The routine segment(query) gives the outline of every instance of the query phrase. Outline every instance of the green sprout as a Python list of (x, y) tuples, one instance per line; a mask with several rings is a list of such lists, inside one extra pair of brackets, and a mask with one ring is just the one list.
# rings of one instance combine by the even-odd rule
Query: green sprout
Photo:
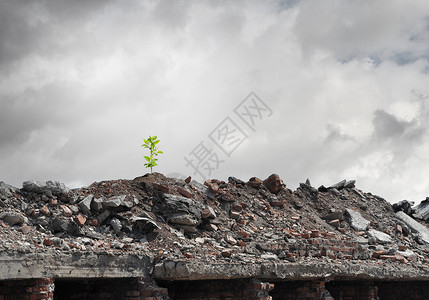
[(152, 168), (157, 165), (157, 161), (158, 159), (154, 157), (159, 155), (157, 154), (163, 154), (163, 152), (159, 150), (159, 146), (155, 146), (161, 141), (157, 140), (157, 136), (149, 136), (149, 138), (148, 139), (144, 139), (144, 144), (141, 146), (150, 150), (150, 156), (144, 156), (145, 160), (148, 162), (143, 165), (148, 168), (150, 167), (151, 169), (151, 175), (152, 173)]

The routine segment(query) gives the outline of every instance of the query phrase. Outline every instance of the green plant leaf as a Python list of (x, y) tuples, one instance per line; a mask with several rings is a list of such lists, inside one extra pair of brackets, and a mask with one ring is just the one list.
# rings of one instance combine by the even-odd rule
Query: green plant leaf
[(155, 146), (161, 141), (157, 139), (157, 136), (150, 136), (146, 139), (144, 139), (144, 144), (140, 147), (143, 147), (149, 149), (150, 153), (150, 155), (148, 156), (144, 156), (144, 159), (148, 162), (144, 164), (145, 167), (150, 168), (157, 166), (157, 158), (158, 154), (163, 154), (163, 152), (159, 150), (159, 146)]

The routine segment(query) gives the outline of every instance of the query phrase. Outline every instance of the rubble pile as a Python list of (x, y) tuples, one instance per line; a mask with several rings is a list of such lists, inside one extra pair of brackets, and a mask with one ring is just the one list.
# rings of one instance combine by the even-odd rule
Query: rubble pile
[[(355, 276), (357, 266), (362, 273), (368, 272), (364, 267), (384, 268), (397, 273), (424, 278), (428, 277), (429, 230), (426, 223), (429, 215), (429, 200), (424, 201), (414, 209), (409, 201), (392, 205), (380, 197), (357, 189), (353, 180), (344, 180), (330, 186), (313, 187), (308, 179), (292, 192), (275, 173), (264, 180), (254, 177), (246, 181), (231, 176), (226, 182), (214, 179), (201, 183), (189, 178), (185, 180), (166, 177), (158, 172), (129, 180), (118, 180), (95, 182), (86, 188), (70, 189), (60, 182), (44, 182), (26, 181), (20, 189), (0, 182), (0, 222), (1, 230), (0, 249), (4, 255), (39, 253), (60, 255), (81, 254), (150, 256), (154, 267), (153, 275), (160, 279), (192, 278), (191, 270), (200, 278), (231, 278), (228, 268), (218, 270), (215, 274), (207, 268), (212, 265), (239, 265), (242, 274), (234, 273), (236, 277), (249, 277), (254, 272), (264, 272), (263, 278), (295, 276), (282, 271), (263, 268), (255, 271), (252, 266), (290, 264), (338, 268), (338, 274)], [(362, 274), (375, 278), (378, 274)]]

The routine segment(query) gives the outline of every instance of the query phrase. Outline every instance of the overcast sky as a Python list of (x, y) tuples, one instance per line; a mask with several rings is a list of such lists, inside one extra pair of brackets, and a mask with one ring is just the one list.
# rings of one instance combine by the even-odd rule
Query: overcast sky
[(264, 179), (273, 173), (279, 174), (289, 188), (294, 189), (308, 178), (314, 186), (330, 185), (344, 179), (356, 179), (358, 188), (381, 196), (392, 202), (406, 199), (419, 202), (429, 195), (429, 2), (425, 0), (396, 0), (182, 1), (48, 1), (26, 1), (4, 0), (0, 2), (0, 181), (21, 187), (24, 180), (59, 180), (71, 187), (86, 186), (97, 180), (130, 179), (147, 173), (142, 156), (148, 154), (141, 146), (144, 137), (158, 135), (164, 155), (159, 156), (159, 166), (153, 169), (164, 174), (190, 175), (201, 182), (205, 177), (226, 180), (230, 175), (246, 180), (254, 176)]

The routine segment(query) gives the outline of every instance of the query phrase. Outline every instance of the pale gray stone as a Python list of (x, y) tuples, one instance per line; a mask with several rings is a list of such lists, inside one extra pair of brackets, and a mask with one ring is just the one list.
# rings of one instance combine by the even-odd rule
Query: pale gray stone
[(91, 203), (91, 209), (96, 211), (100, 211), (104, 208), (103, 207), (104, 198), (102, 197), (98, 198), (94, 198)]
[(122, 195), (118, 196), (114, 196), (104, 200), (103, 203), (103, 209), (111, 207), (114, 208), (121, 206), (126, 197), (126, 195)]
[(420, 239), (424, 244), (429, 245), (429, 228), (419, 223), (411, 217), (401, 211), (400, 211), (396, 213), (396, 217), (403, 222), (410, 228), (412, 232), (417, 233)]
[(380, 244), (387, 244), (392, 242), (392, 237), (389, 235), (385, 233), (373, 229), (369, 229), (367, 232), (367, 234), (371, 237), (375, 238), (376, 242)]
[(122, 225), (119, 219), (115, 218), (112, 218), (110, 222), (110, 224), (115, 232), (115, 233), (119, 233), (121, 231), (122, 227)]
[(350, 226), (357, 231), (366, 231), (370, 224), (370, 221), (369, 221), (362, 217), (362, 215), (358, 212), (350, 209), (346, 209), (345, 211), (349, 216)]
[(86, 196), (82, 201), (78, 203), (78, 206), (82, 212), (88, 216), (91, 215), (91, 203), (93, 199), (93, 195), (91, 194), (87, 196)]

